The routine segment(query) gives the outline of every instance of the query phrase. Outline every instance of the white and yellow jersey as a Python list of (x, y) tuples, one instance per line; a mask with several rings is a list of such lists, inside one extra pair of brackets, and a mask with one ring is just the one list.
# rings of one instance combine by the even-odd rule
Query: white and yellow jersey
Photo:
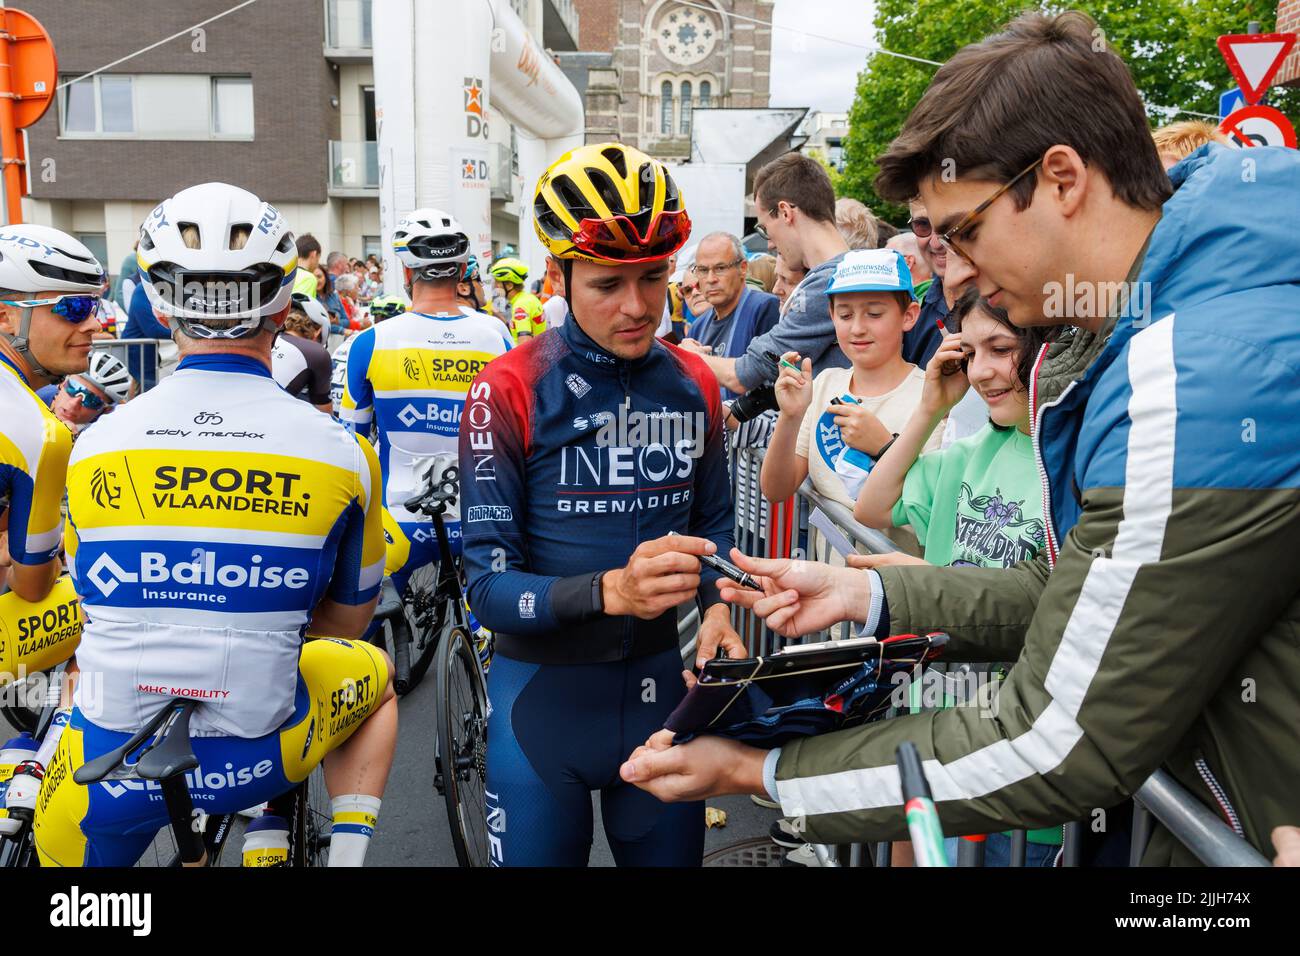
[(463, 307), (458, 312), (433, 314), (407, 312), (358, 333), (347, 354), (344, 392), (339, 419), (359, 434), (368, 435), (373, 424), (377, 430), (385, 503), (398, 522), (421, 523), (431, 520), (404, 510), (404, 502), (420, 491), (423, 475), (434, 456), (447, 455), (454, 459), (458, 452), (459, 423), (471, 383), (481, 369), (513, 346), (507, 333), (497, 320)]
[(68, 469), (68, 556), (88, 620), (77, 656), (83, 675), (76, 702), (98, 727), (135, 730), (172, 696), (200, 699), (194, 725), (199, 732), (252, 738), (274, 731), (293, 711), (300, 641), (313, 609), (322, 598), (362, 606), (377, 595), (384, 564), (378, 465), (373, 449), (330, 418), (281, 390), (263, 364), (251, 358), (227, 354), (189, 356), (160, 385), (105, 417), (78, 441)]
[(61, 506), (67, 465), (72, 445), (72, 435), (29, 387), (16, 367), (0, 352), (0, 506), (7, 501), (9, 552), (14, 562), (29, 565), (44, 564), (57, 556), (62, 524)]

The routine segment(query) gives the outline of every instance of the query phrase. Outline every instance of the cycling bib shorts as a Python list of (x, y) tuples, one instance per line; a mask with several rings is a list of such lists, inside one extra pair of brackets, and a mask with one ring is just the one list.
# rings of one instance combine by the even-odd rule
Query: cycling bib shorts
[[(191, 742), (200, 766), (186, 775), (195, 809), (209, 816), (233, 813), (275, 798), (306, 778), (325, 756), (346, 741), (379, 706), (391, 676), (380, 650), (364, 642), (324, 638), (309, 640), (301, 649), (291, 716), (276, 730), (259, 738), (193, 737)], [(169, 820), (158, 781), (108, 780), (82, 787), (72, 777), (81, 765), (123, 744), (132, 734), (99, 727), (78, 705), (64, 731), (38, 798), (34, 827), (35, 844), (43, 866), (132, 866)], [(93, 698), (85, 706), (93, 710)]]
[(593, 834), (592, 791), (600, 790), (602, 822), (618, 866), (699, 866), (704, 852), (704, 802), (667, 804), (620, 778), (619, 767), (629, 754), (660, 728), (685, 693), (680, 652), (675, 648), (649, 656), (604, 663), (549, 665), (523, 662), (495, 654), (488, 679), (490, 707), (486, 786), (491, 865), (500, 866), (587, 866)]

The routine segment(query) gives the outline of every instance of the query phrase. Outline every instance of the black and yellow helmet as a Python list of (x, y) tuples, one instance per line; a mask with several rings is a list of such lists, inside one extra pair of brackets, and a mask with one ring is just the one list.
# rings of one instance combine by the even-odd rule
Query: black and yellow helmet
[(580, 259), (603, 264), (619, 264), (667, 259), (687, 241), (691, 227), (679, 189), (663, 164), (635, 148), (612, 142), (586, 145), (563, 154), (539, 179), (534, 196), (534, 225), (540, 240), (557, 259)]

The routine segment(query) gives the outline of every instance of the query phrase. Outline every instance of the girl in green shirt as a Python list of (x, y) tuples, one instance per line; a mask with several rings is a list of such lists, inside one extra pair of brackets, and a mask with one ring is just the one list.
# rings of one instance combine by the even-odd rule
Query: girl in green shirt
[[(855, 504), (855, 519), (879, 530), (910, 524), (923, 547), (923, 560), (902, 554), (853, 556), (848, 563), (864, 568), (890, 563), (923, 563), (960, 566), (1005, 567), (1034, 557), (1045, 544), (1042, 495), (1030, 437), (1028, 387), (1038, 342), (1009, 322), (1006, 314), (971, 289), (954, 305), (949, 318), (949, 332), (928, 365), (921, 401), (903, 430), (870, 472)], [(988, 404), (989, 423), (978, 432), (943, 449), (922, 454), (921, 449), (969, 386)], [(1051, 866), (1061, 841), (1060, 827), (1028, 831), (1026, 865)], [(1008, 865), (1010, 841), (1006, 834), (990, 834), (985, 844), (985, 865)]]
[[(924, 564), (1006, 567), (1034, 556), (1045, 544), (1041, 486), (1034, 463), (1030, 432), (1027, 382), (1033, 357), (1025, 332), (1010, 324), (1005, 313), (971, 290), (956, 303), (949, 317), (950, 332), (928, 365), (921, 401), (902, 431), (872, 469), (856, 500), (855, 519), (878, 530), (911, 525), (923, 547)], [(941, 450), (920, 454), (925, 442), (971, 386), (988, 405), (989, 423), (980, 431)], [(867, 566), (898, 562), (902, 557), (879, 556)]]

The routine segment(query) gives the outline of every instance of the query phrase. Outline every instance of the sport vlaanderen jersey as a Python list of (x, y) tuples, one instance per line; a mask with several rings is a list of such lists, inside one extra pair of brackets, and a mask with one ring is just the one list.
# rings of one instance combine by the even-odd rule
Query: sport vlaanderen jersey
[(189, 356), (155, 388), (114, 411), (78, 441), (68, 471), (70, 565), (89, 620), (77, 655), (82, 672), (75, 703), (99, 726), (115, 730), (137, 729), (172, 697), (192, 697), (203, 702), (195, 715), (195, 731), (243, 737), (263, 736), (281, 725), (293, 711), (300, 644), (312, 611), (325, 596), (346, 605), (364, 605), (378, 594), (385, 554), (378, 495), (379, 469), (373, 450), (332, 419), (282, 391), (260, 361), (230, 354)]
[(8, 548), (13, 561), (25, 565), (42, 565), (57, 556), (62, 522), (61, 506), (67, 465), (72, 445), (72, 434), (28, 386), (23, 376), (4, 354), (0, 353), (0, 456), (0, 504), (8, 503)]
[[(404, 502), (420, 491), (424, 474), (436, 455), (456, 456), (460, 420), (471, 381), (489, 362), (513, 347), (502, 327), (493, 319), (465, 308), (453, 313), (430, 314), (406, 312), (356, 334), (347, 356), (344, 394), (339, 419), (360, 435), (368, 435), (373, 424), (377, 430), (384, 503), (398, 523), (423, 524), (432, 520), (405, 510)], [(455, 532), (455, 520), (447, 521), (449, 534)]]

